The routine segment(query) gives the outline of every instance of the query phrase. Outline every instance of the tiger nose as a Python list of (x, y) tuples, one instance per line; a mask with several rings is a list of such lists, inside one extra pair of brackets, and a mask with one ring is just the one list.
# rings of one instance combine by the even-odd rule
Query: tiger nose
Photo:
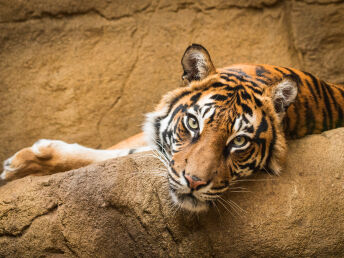
[(195, 176), (193, 176), (185, 175), (185, 177), (188, 183), (188, 187), (189, 185), (190, 189), (194, 189), (199, 188), (199, 187), (207, 184), (207, 182), (203, 181), (199, 178)]

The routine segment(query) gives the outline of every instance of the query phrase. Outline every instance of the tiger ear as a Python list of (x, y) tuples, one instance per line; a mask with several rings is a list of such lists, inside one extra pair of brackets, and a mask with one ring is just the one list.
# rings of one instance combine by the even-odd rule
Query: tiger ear
[(272, 88), (272, 98), (274, 106), (276, 112), (279, 116), (282, 119), (287, 109), (290, 105), (296, 98), (298, 91), (297, 83), (295, 81), (288, 77), (286, 77)]
[(212, 62), (209, 54), (207, 50), (202, 46), (198, 44), (193, 44), (187, 48), (182, 58), (181, 62), (184, 72), (182, 76), (183, 81), (186, 86), (193, 81), (199, 81), (216, 72), (215, 68)]

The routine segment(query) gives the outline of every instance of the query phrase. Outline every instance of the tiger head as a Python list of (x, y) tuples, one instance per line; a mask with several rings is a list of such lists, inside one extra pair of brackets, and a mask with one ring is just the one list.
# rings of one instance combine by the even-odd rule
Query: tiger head
[(164, 96), (154, 112), (148, 114), (144, 129), (148, 141), (165, 159), (168, 170), (168, 178), (170, 191), (173, 201), (182, 208), (196, 212), (206, 210), (214, 200), (231, 187), (233, 181), (240, 177), (246, 177), (257, 171), (266, 170), (278, 174), (284, 161), (286, 153), (286, 144), (283, 132), (282, 121), (286, 109), (297, 96), (297, 86), (291, 79), (287, 78), (268, 86), (261, 84), (253, 78), (239, 71), (231, 73), (227, 68), (215, 69), (207, 50), (200, 45), (192, 44), (185, 52), (182, 59), (184, 86), (170, 92)]

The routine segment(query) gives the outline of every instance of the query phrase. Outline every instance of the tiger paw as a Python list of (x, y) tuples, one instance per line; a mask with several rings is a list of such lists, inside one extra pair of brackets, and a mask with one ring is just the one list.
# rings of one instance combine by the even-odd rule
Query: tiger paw
[(24, 176), (32, 174), (39, 175), (44, 175), (69, 170), (68, 155), (68, 150), (75, 144), (69, 144), (62, 141), (54, 140), (49, 140), (43, 139), (38, 141), (31, 147), (26, 148), (22, 149), (16, 153), (8, 159), (4, 161), (3, 167), (3, 171), (0, 177), (3, 180), (8, 181), (24, 177)]

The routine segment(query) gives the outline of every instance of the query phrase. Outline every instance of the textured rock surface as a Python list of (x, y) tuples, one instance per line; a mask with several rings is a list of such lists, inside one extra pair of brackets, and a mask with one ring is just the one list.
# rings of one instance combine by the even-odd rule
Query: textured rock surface
[(195, 41), (206, 46), (212, 54), (214, 63), (220, 66), (243, 62), (266, 63), (299, 68), (312, 72), (334, 82), (343, 82), (344, 52), (344, 1), (330, 0), (280, 1), (276, 0), (211, 0), (194, 1), (188, 0), (168, 1), (144, 0), (140, 1), (74, 0), (49, 1), (43, 0), (0, 0), (0, 143), (0, 160), (3, 160), (22, 147), (29, 146), (39, 138), (51, 138), (80, 143), (93, 147), (107, 147), (118, 141), (139, 131), (144, 113), (150, 110), (163, 93), (178, 86), (181, 73), (180, 59), (187, 45)]
[(228, 193), (225, 199), (234, 201), (242, 208), (230, 208), (226, 201), (217, 202), (218, 207), (198, 216), (194, 216), (176, 209), (171, 204), (167, 191), (166, 178), (159, 176), (161, 165), (147, 153), (109, 161), (73, 171), (42, 177), (29, 177), (8, 183), (0, 188), (0, 257), (43, 257), (47, 256), (70, 257), (76, 256), (87, 257), (181, 257), (262, 257), (343, 257), (344, 251), (344, 127), (316, 135), (310, 136), (300, 140), (290, 142), (289, 157), (285, 172), (279, 177), (259, 174), (254, 181), (241, 182), (241, 186), (249, 189), (249, 193)]

